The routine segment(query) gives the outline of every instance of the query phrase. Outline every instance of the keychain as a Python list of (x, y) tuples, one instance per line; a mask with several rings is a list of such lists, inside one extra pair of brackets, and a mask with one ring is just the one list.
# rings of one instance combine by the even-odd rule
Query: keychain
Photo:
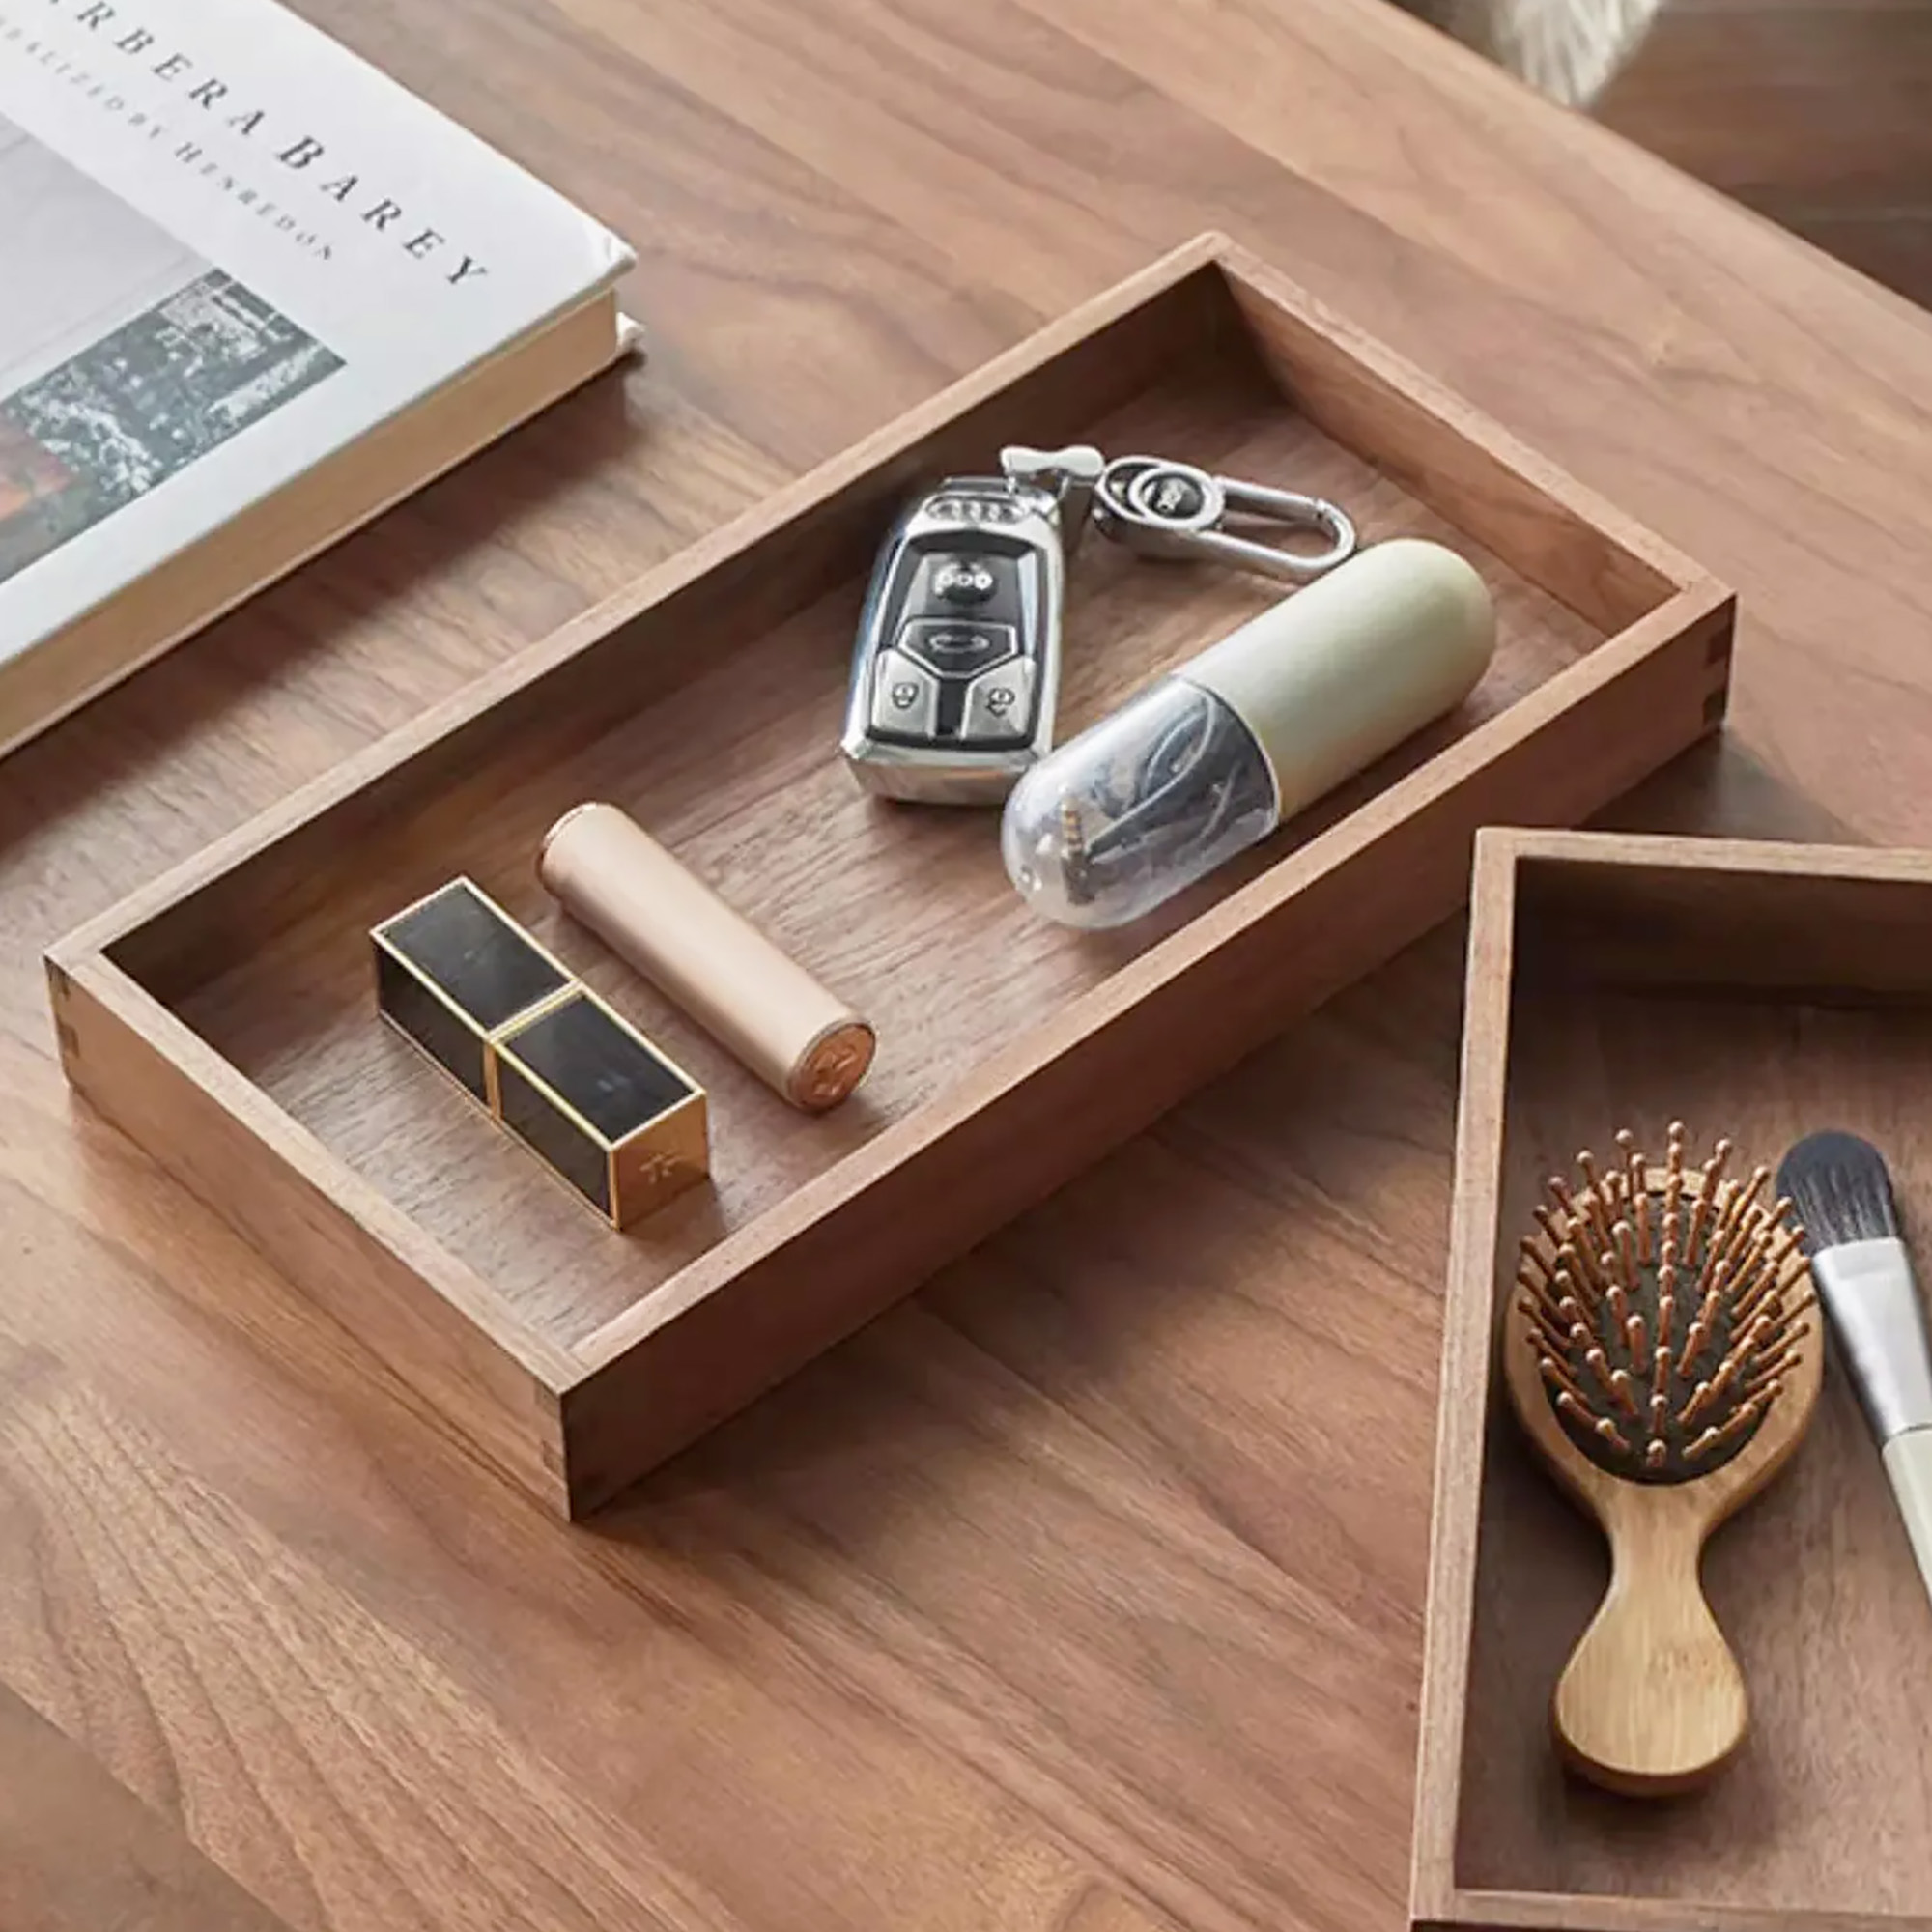
[[(1108, 462), (1094, 488), (1092, 517), (1097, 532), (1144, 555), (1185, 559), (1203, 557), (1288, 581), (1303, 583), (1327, 573), (1353, 554), (1357, 541), (1353, 524), (1338, 505), (1325, 499), (1210, 474), (1190, 464), (1168, 459), (1130, 455)], [(1238, 535), (1224, 526), (1235, 517), (1318, 532), (1327, 538), (1326, 548), (1315, 554), (1296, 553)]]
[[(942, 803), (998, 803), (1051, 747), (1059, 676), (1066, 563), (1090, 520), (1101, 535), (1146, 556), (1208, 559), (1299, 583), (1321, 576), (1351, 554), (1357, 539), (1350, 519), (1331, 501), (1214, 475), (1185, 463), (1141, 455), (1107, 460), (1088, 444), (1045, 452), (1012, 444), (1002, 451), (1000, 475), (948, 478), (905, 508), (881, 546), (864, 606), (853, 661), (841, 750), (863, 785), (887, 796)], [(1225, 527), (1232, 520), (1320, 532), (1328, 542), (1318, 554), (1296, 554)]]

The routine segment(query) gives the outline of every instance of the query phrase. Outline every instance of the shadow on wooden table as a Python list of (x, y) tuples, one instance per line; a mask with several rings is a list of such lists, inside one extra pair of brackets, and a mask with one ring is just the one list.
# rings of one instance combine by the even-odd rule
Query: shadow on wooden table
[(1697, 746), (1602, 812), (1592, 824), (1604, 830), (1667, 832), (1793, 842), (1866, 845), (1871, 842), (1806, 795), (1776, 776), (1731, 735), (1720, 733)]

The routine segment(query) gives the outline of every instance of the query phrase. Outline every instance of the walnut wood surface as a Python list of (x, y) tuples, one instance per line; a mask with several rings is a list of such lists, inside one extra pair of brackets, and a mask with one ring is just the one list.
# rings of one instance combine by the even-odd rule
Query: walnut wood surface
[[(1722, 1125), (1745, 1162), (1776, 1161), (1794, 1139), (1826, 1120), (1868, 1135), (1887, 1150), (1909, 1230), (1932, 1223), (1932, 1151), (1922, 1108), (1932, 1059), (1932, 999), (1901, 996), (1894, 962), (1906, 901), (1932, 918), (1932, 869), (1924, 856), (1661, 839), (1487, 834), (1473, 916), (1480, 943), (1466, 1050), (1452, 1346), (1444, 1382), (1464, 1399), (1445, 1404), (1416, 1863), (1424, 1918), (1465, 1925), (1553, 1924), (1609, 1932), (1672, 1922), (1771, 1928), (1803, 1912), (1914, 1932), (1932, 1926), (1931, 1779), (1920, 1740), (1932, 1719), (1925, 1657), (1932, 1631), (1909, 1544), (1847, 1377), (1829, 1371), (1813, 1425), (1778, 1479), (1709, 1543), (1702, 1581), (1750, 1687), (1751, 1731), (1739, 1756), (1695, 1799), (1633, 1805), (1565, 1777), (1548, 1736), (1549, 1690), (1609, 1577), (1602, 1542), (1531, 1456), (1492, 1365), (1487, 1290), (1505, 1288), (1543, 1177), (1618, 1122), (1650, 1146), (1680, 1114), (1703, 1143)], [(1653, 959), (1633, 979), (1619, 944), (1656, 920), (1685, 979), (1665, 982)], [(1726, 988), (1719, 979), (1741, 912), (1755, 924), (1762, 956), (1747, 982)], [(1836, 918), (1840, 977), (1825, 985), (1802, 938), (1820, 918)], [(1698, 971), (1700, 934), (1714, 965)]]
[[(440, 8), (307, 0), (304, 10), (628, 231), (643, 259), (627, 299), (653, 327), (653, 365), (577, 397), (0, 770), (0, 1675), (295, 1928), (838, 1928), (1395, 1927), (1405, 1897), (1461, 970), (1456, 935), (1438, 935), (1292, 1033), (630, 1498), (593, 1533), (565, 1530), (462, 1452), (323, 1317), (299, 1312), (254, 1253), (66, 1094), (37, 958), (49, 940), (1036, 327), (1206, 225), (1227, 227), (1746, 593), (1732, 738), (1624, 810), (1649, 823), (1929, 842), (1931, 339), (1918, 315), (1365, 0), (1187, 8), (1044, 1), (474, 0)], [(1925, 1909), (1903, 1856), (1923, 1843), (1922, 1723), (1861, 1851), (1806, 1831), (1772, 1848), (1794, 1896)], [(1610, 1850), (1496, 1845), (1492, 1881), (1562, 1885), (1620, 1872)], [(1763, 1835), (1663, 1857), (1745, 1898)], [(1863, 1548), (1897, 1530), (1862, 1499), (1844, 1532)], [(1820, 1799), (1856, 1769), (1831, 1754), (1802, 1760)], [(1829, 1402), (1810, 1448), (1859, 1437)], [(1824, 1556), (1788, 1586), (1838, 1593)], [(1764, 1505), (1798, 1506), (1802, 1463)], [(1605, 1902), (1604, 1924), (1664, 1923)]]
[(190, 1844), (180, 1831), (119, 1786), (88, 1753), (41, 1718), (11, 1690), (0, 1689), (0, 1922), (11, 1932), (279, 1932), (278, 1921)]
[(1908, 0), (1665, 0), (1650, 38), (1592, 110), (1600, 121), (1922, 305), (1932, 300), (1932, 215), (1920, 192), (1932, 148), (1932, 14)]

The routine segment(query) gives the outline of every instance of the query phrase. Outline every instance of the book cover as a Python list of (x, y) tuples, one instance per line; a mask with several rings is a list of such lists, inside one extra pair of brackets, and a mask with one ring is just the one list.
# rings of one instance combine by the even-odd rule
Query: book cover
[(620, 241), (546, 186), (270, 0), (0, 0), (0, 660), (28, 649), (264, 496), (493, 355), (610, 287), (632, 260)]

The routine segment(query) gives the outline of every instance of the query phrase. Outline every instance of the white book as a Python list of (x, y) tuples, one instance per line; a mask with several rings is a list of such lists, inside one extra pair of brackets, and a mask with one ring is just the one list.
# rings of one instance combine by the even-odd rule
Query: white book
[(612, 287), (634, 259), (619, 239), (523, 170), (271, 0), (0, 0), (0, 750), (15, 743), (614, 359), (625, 340)]

